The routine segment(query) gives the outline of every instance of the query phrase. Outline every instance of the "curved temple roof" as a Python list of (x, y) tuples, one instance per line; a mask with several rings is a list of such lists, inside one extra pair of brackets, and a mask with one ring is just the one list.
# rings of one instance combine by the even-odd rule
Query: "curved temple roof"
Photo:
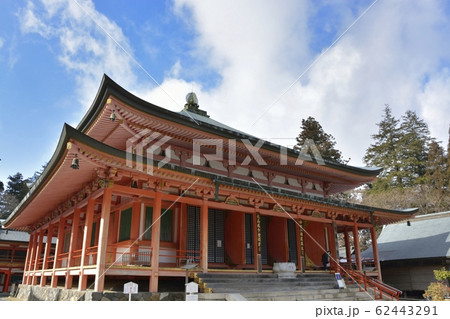
[[(185, 126), (192, 129), (199, 130), (209, 133), (221, 138), (232, 139), (248, 139), (253, 144), (257, 143), (261, 139), (230, 127), (222, 123), (208, 117), (184, 110), (180, 112), (173, 112), (162, 107), (157, 106), (142, 99), (134, 95), (119, 85), (105, 74), (102, 79), (100, 87), (90, 108), (79, 124), (77, 129), (89, 135), (88, 131), (93, 129), (102, 113), (103, 108), (107, 103), (109, 97), (113, 96), (135, 109), (149, 115)], [(330, 161), (324, 159), (324, 166), (337, 170), (367, 177), (376, 177), (382, 170), (382, 168), (374, 167), (357, 167)], [(297, 159), (301, 153), (297, 150), (291, 149), (266, 141), (260, 148), (280, 154), (282, 152), (287, 152), (287, 156)], [(317, 163), (319, 159), (313, 158), (312, 161)]]
[[(131, 173), (137, 173), (134, 169), (124, 165), (130, 155), (123, 149), (111, 145), (105, 141), (118, 127), (109, 120), (108, 102), (112, 97), (121, 103), (125, 103), (128, 111), (135, 110), (144, 115), (152, 116), (152, 121), (160, 123), (166, 120), (165, 129), (170, 125), (193, 132), (194, 136), (204, 131), (212, 137), (234, 139), (248, 139), (255, 145), (257, 138), (227, 126), (210, 118), (186, 111), (178, 112), (173, 112), (147, 102), (135, 96), (104, 75), (100, 88), (92, 105), (76, 129), (65, 124), (57, 147), (45, 170), (26, 196), (6, 221), (6, 227), (18, 229), (26, 229), (35, 222), (46, 215), (91, 181), (97, 169), (105, 167), (105, 163)], [(296, 191), (265, 185), (264, 189), (270, 193), (278, 195), (334, 207), (339, 207), (377, 215), (382, 223), (388, 223), (410, 217), (418, 209), (406, 210), (390, 210), (352, 204), (308, 195)], [(377, 168), (361, 168), (325, 161), (325, 165), (308, 162), (305, 170), (315, 170), (317, 174), (326, 169), (325, 174), (333, 173), (337, 179), (347, 177), (351, 180), (346, 187), (372, 181), (381, 170)], [(171, 163), (161, 169), (199, 177), (217, 183), (261, 192), (261, 186), (250, 181), (237, 180), (224, 176), (220, 176), (199, 170)], [(83, 160), (78, 170), (74, 171), (71, 167), (71, 162), (81, 147), (85, 149), (85, 154), (94, 153), (98, 156), (108, 158), (104, 162), (93, 160)], [(260, 148), (270, 152), (280, 153), (283, 147), (269, 142), (265, 142)], [(96, 138), (92, 132), (97, 126), (99, 131), (110, 129), (110, 133), (104, 138)], [(299, 158), (299, 152), (288, 148), (287, 155), (295, 159)], [(142, 160), (138, 156), (132, 155), (133, 164)], [(153, 165), (157, 165), (158, 161), (154, 161)]]

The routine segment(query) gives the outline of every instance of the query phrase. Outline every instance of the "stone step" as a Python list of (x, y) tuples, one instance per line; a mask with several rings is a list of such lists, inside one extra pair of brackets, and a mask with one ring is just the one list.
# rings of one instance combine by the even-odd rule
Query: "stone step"
[(209, 282), (281, 282), (285, 283), (294, 282), (313, 282), (330, 281), (336, 282), (336, 279), (333, 277), (327, 276), (329, 277), (306, 278), (302, 277), (290, 278), (278, 278), (256, 277), (244, 277), (240, 278), (234, 277), (235, 278), (219, 277), (199, 277), (202, 281)]
[[(357, 290), (351, 289), (349, 290), (345, 289), (341, 290), (335, 289), (326, 288), (322, 289), (311, 289), (297, 290), (293, 291), (291, 290), (287, 290), (273, 291), (272, 295), (277, 296), (300, 295), (307, 296), (313, 294), (319, 295), (332, 294), (354, 294), (360, 292)], [(245, 296), (250, 297), (248, 298), (254, 297), (258, 297), (258, 296), (266, 294), (268, 292), (256, 292), (252, 293), (245, 293)]]
[[(286, 288), (282, 287), (237, 287), (239, 288), (233, 287), (209, 287), (207, 288), (212, 288), (212, 292), (215, 293), (256, 293), (261, 292), (265, 293), (280, 292), (286, 291)], [(294, 292), (301, 291), (303, 290), (309, 293), (312, 290), (309, 288), (297, 288), (294, 290), (290, 290), (288, 291)], [(317, 288), (324, 289), (331, 288), (328, 286), (320, 286)]]
[(215, 283), (220, 283), (234, 285), (241, 285), (245, 284), (246, 285), (250, 284), (273, 285), (282, 285), (289, 286), (294, 285), (294, 286), (298, 285), (311, 286), (319, 284), (325, 284), (336, 285), (336, 280), (332, 278), (328, 279), (321, 280), (289, 279), (250, 279), (246, 278), (241, 280), (220, 278), (221, 279), (212, 278), (206, 279), (202, 278), (202, 282), (204, 282), (209, 285)]
[[(277, 274), (271, 273), (265, 273), (259, 274), (253, 273), (245, 274), (223, 273), (219, 273), (210, 272), (206, 273), (197, 273), (197, 277), (202, 278), (234, 278), (238, 279), (245, 278), (278, 278)], [(327, 273), (310, 274), (306, 273), (300, 273), (296, 274), (297, 278), (328, 278), (330, 277), (334, 278), (334, 275)]]
[(316, 300), (325, 301), (368, 301), (373, 300), (371, 296), (365, 293), (358, 292), (352, 291), (347, 291), (345, 289), (340, 291), (336, 292), (336, 290), (333, 291), (323, 292), (311, 290), (306, 294), (299, 292), (287, 292), (255, 293), (251, 294), (245, 293), (242, 294), (247, 300), (256, 301), (318, 301)]
[[(325, 273), (320, 273), (308, 274), (302, 273), (296, 274), (296, 278), (278, 278), (278, 276), (270, 273), (258, 274), (213, 273), (198, 273), (197, 276), (212, 292), (211, 298), (223, 298), (231, 300), (228, 296), (239, 295), (248, 300), (318, 300), (372, 300), (371, 296), (364, 292), (360, 292), (356, 285), (348, 285), (346, 289), (337, 289), (337, 284), (333, 274)], [(205, 296), (203, 300), (212, 300)]]

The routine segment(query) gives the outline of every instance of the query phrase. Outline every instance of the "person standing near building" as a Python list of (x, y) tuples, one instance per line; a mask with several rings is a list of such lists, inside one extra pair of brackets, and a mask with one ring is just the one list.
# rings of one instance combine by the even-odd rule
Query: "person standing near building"
[(327, 268), (327, 266), (329, 262), (329, 253), (331, 252), (327, 251), (322, 255), (322, 259), (323, 269), (326, 270)]

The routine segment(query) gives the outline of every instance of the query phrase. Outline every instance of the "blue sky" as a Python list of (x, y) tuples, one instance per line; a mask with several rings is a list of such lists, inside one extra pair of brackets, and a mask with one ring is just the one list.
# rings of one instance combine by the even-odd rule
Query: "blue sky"
[(0, 180), (6, 182), (8, 176), (20, 171), (27, 178), (50, 159), (65, 121), (75, 127), (90, 105), (104, 73), (135, 94), (157, 105), (177, 112), (185, 103), (185, 95), (194, 88), (201, 106), (215, 119), (238, 129), (282, 145), (293, 146), (302, 118), (314, 116), (329, 134), (333, 134), (345, 158), (351, 158), (350, 164), (361, 166), (364, 152), (370, 143), (385, 104), (390, 104), (396, 117), (413, 108), (428, 124), (432, 135), (447, 144), (450, 108), (450, 42), (449, 5), (447, 1), (396, 0), (262, 1), (224, 1), (180, 0), (169, 1), (119, 0), (102, 1), (80, 0), (1, 0), (0, 8)]

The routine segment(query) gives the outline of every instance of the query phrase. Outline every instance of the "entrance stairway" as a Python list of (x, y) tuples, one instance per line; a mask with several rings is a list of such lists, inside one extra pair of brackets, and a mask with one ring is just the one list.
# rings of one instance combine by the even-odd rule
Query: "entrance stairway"
[(227, 295), (242, 296), (242, 300), (278, 300), (285, 301), (296, 300), (300, 301), (329, 300), (372, 300), (373, 297), (365, 292), (360, 292), (358, 287), (354, 285), (349, 286), (345, 289), (338, 289), (334, 275), (326, 273), (317, 273), (299, 274), (294, 278), (279, 278), (274, 274), (235, 274), (213, 273), (196, 273), (195, 280), (199, 285), (201, 291), (206, 292), (198, 299), (209, 300), (228, 300)]

